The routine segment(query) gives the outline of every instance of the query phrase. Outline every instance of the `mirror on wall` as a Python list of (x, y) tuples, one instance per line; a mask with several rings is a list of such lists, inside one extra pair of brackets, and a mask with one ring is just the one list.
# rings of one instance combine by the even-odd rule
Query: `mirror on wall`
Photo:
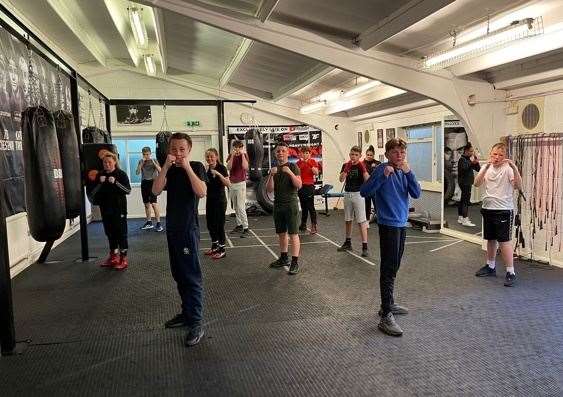
[(482, 192), (480, 188), (473, 186), (472, 180), (477, 174), (478, 169), (484, 162), (483, 156), (475, 146), (471, 148), (467, 146), (470, 141), (464, 127), (459, 120), (444, 119), (443, 138), (444, 145), (443, 162), (443, 227), (455, 231), (477, 236), (482, 235), (482, 218), (480, 213)]

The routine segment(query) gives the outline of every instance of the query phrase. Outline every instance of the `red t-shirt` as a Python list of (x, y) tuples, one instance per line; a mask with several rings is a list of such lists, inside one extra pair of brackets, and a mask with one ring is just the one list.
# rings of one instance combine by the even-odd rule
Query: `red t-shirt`
[[(247, 156), (246, 152), (244, 154), (236, 156), (233, 159), (232, 166), (230, 170), (230, 180), (232, 183), (236, 183), (245, 181), (247, 176), (246, 171), (242, 166), (242, 155)], [(248, 161), (248, 156), (247, 159)]]
[(302, 184), (305, 185), (314, 185), (314, 175), (311, 169), (313, 167), (320, 169), (319, 165), (314, 159), (310, 158), (308, 161), (298, 160), (296, 164), (300, 170), (301, 174)]

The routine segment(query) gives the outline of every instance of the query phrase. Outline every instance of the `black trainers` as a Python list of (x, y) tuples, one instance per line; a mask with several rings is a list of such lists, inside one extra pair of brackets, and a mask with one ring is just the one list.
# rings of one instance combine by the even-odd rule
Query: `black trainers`
[(307, 226), (306, 223), (302, 223), (299, 227), (299, 231), (302, 231), (303, 232), (307, 230)]
[(475, 274), (475, 276), (480, 277), (484, 277), (491, 276), (496, 277), (496, 269), (493, 269), (488, 266), (488, 264), (478, 270)]
[(184, 318), (183, 314), (180, 313), (175, 316), (171, 319), (165, 322), (165, 328), (172, 328), (183, 327), (187, 325)]
[(289, 259), (280, 257), (269, 265), (272, 268), (278, 268), (291, 265), (290, 264)]
[(386, 316), (381, 317), (378, 327), (382, 332), (388, 335), (398, 337), (403, 335), (403, 331), (395, 321), (393, 313), (389, 312)]
[(161, 224), (160, 222), (157, 222), (154, 230), (157, 232), (161, 232), (165, 230), (164, 229)]
[(299, 271), (299, 264), (296, 262), (292, 262), (294, 263), (291, 263), (288, 273), (290, 275), (294, 275), (298, 273)]
[(243, 232), (243, 228), (242, 225), (238, 225), (240, 226), (236, 226), (233, 230), (228, 233), (230, 234), (234, 234), (241, 233)]
[(337, 248), (337, 251), (341, 252), (346, 251), (351, 251), (352, 249), (352, 247), (351, 242), (344, 242), (341, 246)]
[(202, 326), (198, 325), (191, 327), (190, 329), (186, 336), (185, 341), (185, 345), (188, 347), (194, 346), (198, 344), (200, 342), (204, 335), (204, 331)]
[(504, 286), (509, 287), (515, 286), (514, 285), (516, 281), (516, 275), (511, 273), (507, 272), (505, 278)]
[(369, 252), (367, 248), (362, 248), (362, 251), (361, 256), (363, 257), (367, 257), (369, 256)]
[[(406, 307), (395, 304), (392, 304), (391, 307), (391, 313), (393, 313), (393, 315), (404, 315), (408, 314), (408, 310)], [(383, 311), (382, 313), (382, 309), (380, 309), (378, 313), (378, 314), (381, 318)]]
[(152, 223), (152, 221), (146, 221), (144, 225), (139, 229), (144, 230), (152, 229), (154, 227)]
[(250, 232), (248, 228), (247, 228), (243, 230), (240, 236), (240, 238), (246, 238), (250, 236)]

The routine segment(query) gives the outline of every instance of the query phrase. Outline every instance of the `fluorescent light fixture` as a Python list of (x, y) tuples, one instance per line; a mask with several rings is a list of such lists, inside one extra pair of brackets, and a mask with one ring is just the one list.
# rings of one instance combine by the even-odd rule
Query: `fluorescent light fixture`
[(535, 18), (528, 18), (512, 22), (510, 25), (500, 29), (492, 31), (485, 35), (468, 41), (458, 45), (448, 50), (430, 56), (424, 59), (423, 64), (423, 68), (437, 70), (471, 59), (494, 49), (498, 49), (519, 40), (539, 35), (543, 33), (543, 21), (541, 17)]
[(324, 101), (315, 102), (305, 105), (300, 108), (300, 113), (305, 114), (312, 113), (321, 109), (325, 107), (326, 105), (326, 101), (322, 100)]
[(154, 59), (154, 57), (151, 53), (151, 55), (145, 55), (144, 58), (147, 74), (151, 75), (155, 75), (156, 73), (156, 67)]
[(347, 98), (348, 98), (364, 92), (370, 90), (370, 89), (380, 85), (382, 83), (376, 80), (373, 80), (368, 82), (364, 84), (358, 85), (351, 89), (347, 91), (342, 95)]
[(133, 33), (135, 40), (140, 47), (146, 46), (148, 41), (147, 39), (146, 30), (142, 20), (141, 9), (134, 7), (129, 8), (129, 13), (130, 21)]

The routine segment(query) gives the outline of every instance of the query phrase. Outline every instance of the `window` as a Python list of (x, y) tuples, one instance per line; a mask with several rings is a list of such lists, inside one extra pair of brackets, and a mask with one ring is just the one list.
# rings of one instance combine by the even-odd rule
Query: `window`
[(135, 172), (139, 161), (142, 157), (141, 151), (143, 147), (147, 146), (151, 148), (152, 157), (155, 158), (156, 143), (154, 138), (125, 138), (119, 137), (112, 140), (112, 143), (117, 147), (120, 159), (120, 167), (128, 174), (131, 184), (140, 184), (141, 180), (141, 175), (136, 175)]
[(406, 128), (407, 148), (407, 155), (409, 164), (419, 180), (431, 183), (441, 182), (442, 176), (442, 136), (441, 125), (437, 124), (432, 124), (428, 125), (423, 125), (408, 127)]

